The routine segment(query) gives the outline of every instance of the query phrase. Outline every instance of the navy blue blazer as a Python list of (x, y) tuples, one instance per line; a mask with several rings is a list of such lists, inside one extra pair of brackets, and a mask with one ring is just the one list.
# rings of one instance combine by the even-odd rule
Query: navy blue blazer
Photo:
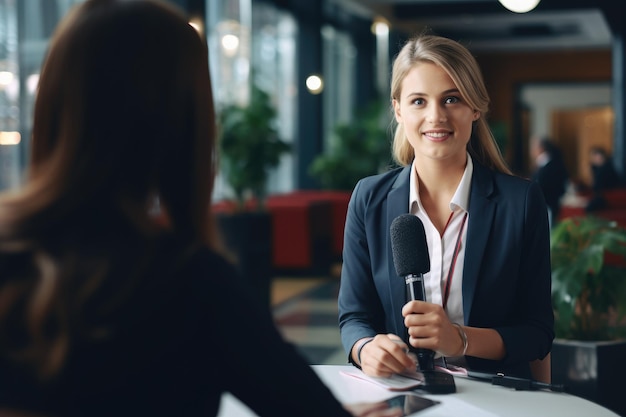
[[(463, 305), (465, 324), (472, 327), (494, 328), (502, 336), (507, 355), (500, 362), (466, 356), (468, 367), (477, 370), (503, 372), (523, 377), (530, 377), (529, 362), (543, 357), (550, 352), (554, 335), (554, 319), (551, 300), (550, 236), (545, 199), (537, 183), (518, 177), (497, 173), (475, 161), (470, 193), (467, 238), (462, 287)], [(393, 333), (408, 341), (408, 335), (401, 312), (406, 300), (404, 278), (397, 276), (393, 262), (389, 226), (397, 216), (408, 212), (410, 173), (411, 165), (360, 180), (354, 188), (349, 205), (344, 234), (343, 262), (338, 303), (342, 343), (349, 358), (352, 347), (357, 340), (381, 333)]]

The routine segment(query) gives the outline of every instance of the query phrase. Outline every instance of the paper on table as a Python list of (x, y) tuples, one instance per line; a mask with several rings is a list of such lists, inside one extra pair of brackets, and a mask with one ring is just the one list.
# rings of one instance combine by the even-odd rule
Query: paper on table
[(423, 383), (421, 380), (395, 374), (388, 378), (368, 376), (360, 370), (355, 369), (350, 371), (341, 371), (342, 374), (375, 384), (392, 391), (406, 391), (417, 387)]
[(448, 373), (452, 375), (467, 376), (468, 372), (466, 368), (461, 367), (449, 364), (445, 367), (437, 366), (435, 366), (435, 370), (442, 372)]

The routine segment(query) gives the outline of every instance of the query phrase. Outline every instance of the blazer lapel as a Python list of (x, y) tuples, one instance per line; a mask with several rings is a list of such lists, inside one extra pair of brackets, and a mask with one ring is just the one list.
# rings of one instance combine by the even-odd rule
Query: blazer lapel
[(389, 284), (390, 298), (389, 302), (393, 310), (393, 315), (396, 328), (394, 333), (406, 339), (408, 337), (401, 312), (406, 300), (406, 292), (404, 280), (397, 275), (393, 261), (393, 256), (391, 244), (390, 227), (393, 220), (399, 215), (408, 213), (409, 198), (410, 174), (411, 164), (402, 170), (387, 195), (386, 208), (386, 220), (385, 229), (380, 236), (385, 236), (387, 240), (387, 251), (386, 258), (388, 262)]
[(469, 322), (476, 287), (478, 282), (480, 270), (492, 226), (497, 204), (492, 198), (494, 191), (494, 183), (491, 172), (485, 167), (475, 161), (470, 194), (469, 211), (470, 215), (468, 225), (462, 289), (463, 299), (463, 309), (465, 324)]

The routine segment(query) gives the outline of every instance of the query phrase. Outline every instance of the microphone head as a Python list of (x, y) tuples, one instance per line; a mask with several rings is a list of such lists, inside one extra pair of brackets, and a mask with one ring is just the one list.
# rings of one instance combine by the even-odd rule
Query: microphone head
[(427, 243), (423, 223), (418, 217), (412, 214), (403, 214), (394, 219), (390, 227), (390, 231), (394, 265), (398, 276), (405, 277), (409, 275), (415, 275), (424, 274), (430, 271), (430, 263)]

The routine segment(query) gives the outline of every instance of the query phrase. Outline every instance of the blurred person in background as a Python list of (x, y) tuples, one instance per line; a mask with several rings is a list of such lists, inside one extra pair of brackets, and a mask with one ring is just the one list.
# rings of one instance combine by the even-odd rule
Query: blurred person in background
[(567, 189), (567, 184), (569, 180), (569, 174), (563, 159), (561, 151), (555, 143), (549, 139), (544, 137), (534, 136), (531, 140), (531, 152), (535, 165), (535, 169), (532, 175), (532, 179), (540, 185), (549, 209), (549, 218), (551, 227), (555, 227), (561, 212), (561, 201)]
[(591, 190), (592, 194), (586, 207), (586, 211), (590, 212), (601, 209), (606, 207), (607, 203), (604, 194), (605, 191), (617, 188), (624, 184), (614, 165), (612, 159), (606, 150), (600, 146), (593, 146), (589, 151), (589, 159), (592, 177)]
[[(23, 188), (0, 195), (0, 407), (54, 416), (216, 416), (222, 392), (230, 392), (260, 416), (351, 416), (297, 352), (278, 334), (269, 311), (241, 286), (234, 267), (221, 255), (209, 207), (216, 167), (214, 113), (205, 43), (180, 11), (163, 2), (144, 0), (88, 0), (72, 10), (55, 31), (41, 74), (36, 101), (28, 178)], [(381, 410), (379, 406), (352, 408), (357, 416), (398, 416), (401, 409)]]

